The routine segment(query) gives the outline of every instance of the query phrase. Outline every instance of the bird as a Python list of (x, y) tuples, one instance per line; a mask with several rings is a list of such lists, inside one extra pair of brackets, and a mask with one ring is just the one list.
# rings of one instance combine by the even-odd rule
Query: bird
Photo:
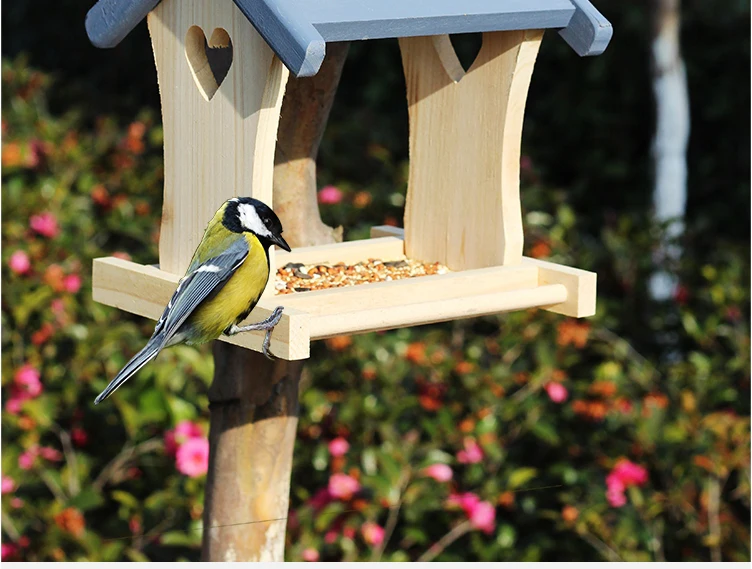
[(223, 334), (230, 336), (253, 330), (265, 330), (266, 334), (262, 347), (264, 355), (271, 359), (269, 348), (271, 332), (282, 317), (283, 307), (278, 305), (267, 319), (254, 324), (239, 326), (257, 304), (266, 286), (270, 274), (269, 247), (276, 245), (289, 252), (290, 248), (282, 236), (282, 224), (271, 208), (259, 200), (248, 197), (234, 197), (223, 203), (209, 223), (187, 269), (157, 323), (149, 341), (121, 370), (95, 400), (95, 404), (101, 403), (145, 365), (156, 357), (162, 349), (181, 343), (192, 345), (201, 344), (218, 338)]

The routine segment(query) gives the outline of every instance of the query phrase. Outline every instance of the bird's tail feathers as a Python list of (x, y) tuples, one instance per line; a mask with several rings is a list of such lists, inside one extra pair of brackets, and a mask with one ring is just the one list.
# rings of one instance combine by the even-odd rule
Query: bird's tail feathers
[(135, 355), (123, 368), (102, 392), (95, 398), (95, 405), (100, 403), (107, 398), (125, 382), (142, 368), (146, 364), (155, 358), (165, 345), (164, 339), (161, 334), (151, 338), (144, 348)]

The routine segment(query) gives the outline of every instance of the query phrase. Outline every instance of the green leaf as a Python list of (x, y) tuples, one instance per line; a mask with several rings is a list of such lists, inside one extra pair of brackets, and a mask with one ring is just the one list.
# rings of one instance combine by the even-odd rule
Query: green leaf
[(137, 510), (139, 507), (139, 501), (135, 497), (128, 493), (124, 491), (120, 490), (114, 490), (111, 495), (113, 499), (117, 501), (125, 506), (134, 510)]
[(192, 547), (201, 543), (201, 532), (189, 532), (187, 533), (179, 531), (169, 531), (161, 535), (160, 541), (163, 545), (172, 546), (181, 546)]
[(74, 497), (68, 501), (68, 507), (74, 507), (82, 511), (93, 509), (103, 504), (105, 501), (102, 495), (96, 492), (90, 488), (86, 488)]
[(514, 490), (523, 486), (537, 475), (537, 469), (527, 467), (518, 469), (511, 472), (508, 478), (508, 490)]

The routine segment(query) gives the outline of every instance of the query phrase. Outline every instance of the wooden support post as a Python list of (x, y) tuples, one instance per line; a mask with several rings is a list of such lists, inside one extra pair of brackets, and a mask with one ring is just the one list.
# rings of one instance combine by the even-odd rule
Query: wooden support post
[[(211, 416), (209, 477), (207, 481), (202, 561), (283, 561), (293, 450), (298, 419), (298, 386), (303, 363), (282, 361), (270, 362), (260, 354), (220, 342), (214, 342), (215, 376), (209, 393)], [(314, 237), (306, 237), (309, 220), (301, 211), (310, 212), (317, 208), (315, 186), (315, 156), (331, 106), (347, 51), (345, 45), (328, 53), (318, 76), (304, 79), (291, 79), (283, 107), (283, 124), (289, 125), (280, 132), (279, 148), (297, 148), (296, 154), (312, 162), (312, 167), (291, 160), (288, 167), (284, 159), (278, 159), (274, 174), (292, 182), (289, 186), (279, 185), (276, 190), (285, 206), (279, 213), (288, 242), (295, 245), (310, 238), (315, 243), (332, 241), (323, 230)], [(301, 97), (301, 93), (318, 93), (309, 97)], [(313, 199), (313, 205), (304, 203), (309, 199)]]
[(406, 79), (410, 129), (410, 160), (408, 189), (404, 224), (407, 256), (414, 259), (443, 263), (453, 270), (462, 270), (521, 263), (523, 240), (519, 190), (519, 168), (521, 133), (527, 92), (543, 31), (527, 30), (484, 33), (482, 46), (475, 61), (466, 73), (460, 65), (448, 35), (400, 38), (403, 65)]

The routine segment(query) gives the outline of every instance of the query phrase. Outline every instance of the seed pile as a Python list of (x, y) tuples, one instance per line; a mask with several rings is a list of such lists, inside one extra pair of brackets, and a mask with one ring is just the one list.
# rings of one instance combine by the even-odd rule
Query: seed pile
[(289, 263), (283, 267), (277, 270), (276, 288), (277, 294), (286, 294), (369, 283), (395, 280), (437, 274), (443, 274), (449, 272), (448, 268), (438, 263), (424, 263), (408, 259), (395, 261), (384, 261), (373, 259), (352, 265), (338, 263), (333, 265)]

